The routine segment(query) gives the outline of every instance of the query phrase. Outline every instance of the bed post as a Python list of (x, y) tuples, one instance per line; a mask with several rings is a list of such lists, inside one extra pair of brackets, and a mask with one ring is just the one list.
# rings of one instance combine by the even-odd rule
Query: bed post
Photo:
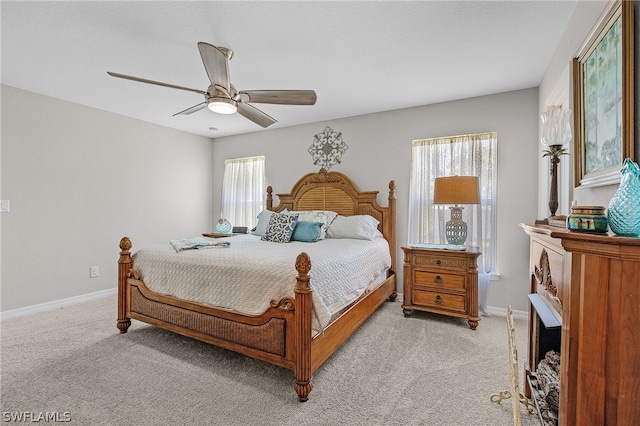
[[(396, 260), (397, 256), (396, 249), (397, 242), (396, 227), (396, 205), (397, 201), (396, 196), (396, 183), (394, 179), (389, 182), (389, 193), (388, 204), (389, 212), (390, 232), (388, 242), (390, 247), (391, 261), (391, 269), (394, 274), (396, 271)], [(397, 291), (395, 288), (393, 292), (389, 297), (389, 301), (393, 302), (397, 299)]]
[(309, 286), (309, 272), (311, 268), (311, 263), (308, 255), (303, 252), (297, 256), (295, 267), (298, 273), (296, 278), (295, 297), (296, 347), (294, 372), (295, 378), (294, 388), (297, 393), (300, 402), (304, 402), (308, 400), (308, 396), (313, 387), (311, 380), (311, 334), (312, 330), (311, 317), (312, 308), (311, 293)]
[(120, 242), (120, 256), (118, 262), (118, 316), (117, 327), (120, 331), (120, 333), (126, 333), (131, 323), (131, 319), (126, 317), (127, 298), (126, 287), (128, 275), (131, 267), (132, 262), (130, 254), (130, 250), (132, 246), (130, 239), (127, 237), (123, 237)]
[(268, 210), (272, 210), (273, 206), (273, 200), (272, 191), (272, 187), (268, 185), (267, 189), (266, 208)]

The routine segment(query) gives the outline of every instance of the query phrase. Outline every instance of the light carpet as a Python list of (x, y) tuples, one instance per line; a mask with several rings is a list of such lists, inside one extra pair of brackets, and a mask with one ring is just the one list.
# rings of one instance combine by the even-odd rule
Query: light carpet
[[(314, 388), (307, 403), (299, 403), (293, 388), (293, 372), (134, 321), (127, 334), (120, 335), (116, 327), (116, 297), (108, 298), (1, 322), (1, 410), (4, 422), (8, 415), (27, 412), (34, 417), (55, 413), (72, 424), (85, 425), (436, 425), (492, 426), (513, 425), (511, 399), (500, 404), (490, 403), (490, 394), (510, 388), (506, 318), (497, 316), (483, 317), (477, 330), (471, 331), (464, 320), (417, 312), (410, 318), (403, 317), (400, 303), (386, 303), (313, 375)], [(527, 324), (524, 320), (515, 320), (520, 360), (525, 359)], [(540, 424), (522, 408), (523, 426)]]

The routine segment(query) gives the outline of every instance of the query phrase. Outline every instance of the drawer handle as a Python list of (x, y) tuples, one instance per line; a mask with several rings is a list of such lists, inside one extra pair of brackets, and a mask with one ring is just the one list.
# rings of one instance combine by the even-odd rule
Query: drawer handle
[(434, 280), (434, 283), (437, 284), (442, 284), (443, 282), (443, 281), (440, 275), (437, 275)]
[(441, 305), (443, 303), (442, 299), (440, 295), (437, 295), (434, 300), (434, 303), (438, 305)]
[(439, 259), (437, 261), (436, 259), (436, 264), (439, 265), (443, 262)]

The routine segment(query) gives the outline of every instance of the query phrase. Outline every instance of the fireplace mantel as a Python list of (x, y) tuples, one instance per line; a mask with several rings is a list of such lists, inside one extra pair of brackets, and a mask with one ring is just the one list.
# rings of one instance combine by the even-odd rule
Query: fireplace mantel
[[(635, 425), (640, 417), (640, 405), (637, 401), (640, 384), (640, 330), (638, 326), (640, 315), (640, 239), (565, 231), (558, 228), (535, 226), (522, 224), (523, 229), (531, 238), (533, 250), (535, 240), (561, 249), (562, 265), (569, 270), (561, 272), (563, 278), (558, 294), (561, 308), (562, 328), (559, 424), (564, 426), (575, 425)], [(540, 258), (532, 249), (531, 262), (538, 262)]]

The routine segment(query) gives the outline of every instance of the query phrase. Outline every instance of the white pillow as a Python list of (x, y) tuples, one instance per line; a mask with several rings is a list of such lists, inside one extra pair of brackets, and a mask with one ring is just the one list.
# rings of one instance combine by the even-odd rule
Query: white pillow
[(377, 228), (379, 221), (371, 216), (369, 215), (364, 215), (344, 216), (338, 215), (331, 224), (327, 232), (327, 238), (346, 238), (372, 240), (381, 234)]
[(298, 214), (298, 221), (315, 222), (319, 222), (323, 224), (320, 235), (319, 240), (325, 239), (327, 230), (334, 220), (338, 215), (336, 212), (330, 211), (292, 211), (288, 214)]
[[(275, 212), (265, 209), (257, 216), (258, 222), (255, 228), (251, 230), (251, 234), (261, 236), (264, 234), (269, 223), (271, 217)], [(288, 214), (287, 208), (280, 213)]]

